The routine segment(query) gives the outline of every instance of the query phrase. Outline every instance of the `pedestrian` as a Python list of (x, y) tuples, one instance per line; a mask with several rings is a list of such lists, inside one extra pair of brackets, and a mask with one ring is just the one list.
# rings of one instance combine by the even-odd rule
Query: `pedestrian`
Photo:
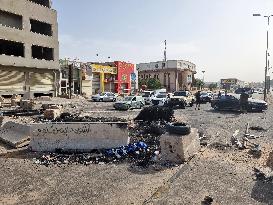
[(196, 100), (196, 104), (195, 111), (198, 107), (198, 110), (200, 110), (201, 98), (201, 92), (199, 91), (195, 94)]
[(249, 94), (244, 91), (240, 96), (240, 111), (244, 113), (247, 113), (248, 107), (248, 102)]
[(219, 90), (218, 97), (220, 99), (222, 95), (220, 91)]

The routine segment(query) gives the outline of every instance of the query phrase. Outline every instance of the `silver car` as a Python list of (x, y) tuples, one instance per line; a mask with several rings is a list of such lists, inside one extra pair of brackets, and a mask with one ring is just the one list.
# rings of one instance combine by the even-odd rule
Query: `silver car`
[(99, 102), (114, 102), (116, 101), (116, 97), (114, 93), (108, 92), (104, 92), (99, 94), (94, 95), (91, 97), (92, 101)]

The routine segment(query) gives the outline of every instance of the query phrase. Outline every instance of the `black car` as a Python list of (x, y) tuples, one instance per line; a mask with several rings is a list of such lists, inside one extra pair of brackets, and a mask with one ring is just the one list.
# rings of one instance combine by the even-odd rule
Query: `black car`
[[(227, 95), (223, 95), (219, 98), (215, 99), (211, 101), (211, 107), (215, 109), (216, 110), (228, 110), (239, 111), (240, 109), (240, 95), (234, 94), (229, 94)], [(254, 98), (249, 98), (248, 101), (248, 106), (247, 110), (250, 111), (260, 111), (267, 110), (268, 105), (267, 104), (265, 101), (261, 100), (253, 99)]]
[(244, 92), (250, 95), (252, 95), (254, 93), (254, 89), (250, 88), (239, 88), (235, 90), (235, 93), (238, 94), (242, 94)]
[(200, 99), (202, 104), (203, 103), (211, 102), (212, 98), (210, 94), (206, 92), (201, 92)]

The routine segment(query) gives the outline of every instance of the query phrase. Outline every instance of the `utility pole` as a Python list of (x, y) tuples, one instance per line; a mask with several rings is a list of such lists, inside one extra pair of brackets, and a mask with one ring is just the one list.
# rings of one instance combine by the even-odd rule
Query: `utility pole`
[[(270, 21), (270, 17), (273, 17), (273, 15), (267, 15), (269, 16), (265, 16), (263, 17), (267, 18), (267, 26), (268, 24), (267, 33), (267, 37), (266, 52), (266, 59), (265, 74), (264, 90), (264, 99), (266, 102), (267, 98), (267, 92), (268, 84), (267, 86), (268, 80), (267, 75), (269, 68), (269, 62), (268, 58), (269, 54), (269, 31)], [(260, 14), (253, 14), (253, 16), (259, 17), (262, 15)]]
[(67, 67), (69, 68), (68, 77), (69, 91), (69, 99), (73, 98), (72, 97), (72, 90), (73, 76), (73, 64), (71, 64)]
[[(164, 41), (165, 46), (164, 53), (164, 60), (163, 60), (165, 63), (166, 64), (167, 60), (167, 40)], [(165, 65), (165, 66), (166, 66), (166, 65)]]

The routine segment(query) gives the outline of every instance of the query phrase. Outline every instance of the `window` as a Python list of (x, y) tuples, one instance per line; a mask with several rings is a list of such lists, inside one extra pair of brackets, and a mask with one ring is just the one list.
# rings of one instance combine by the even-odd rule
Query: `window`
[(0, 24), (2, 24), (4, 26), (18, 29), (22, 30), (23, 28), (23, 23), (22, 16), (11, 13), (4, 11), (0, 10)]
[(31, 31), (32, 32), (41, 34), (49, 36), (52, 36), (52, 26), (50, 24), (42, 22), (32, 19), (30, 19)]
[(28, 0), (30, 1), (37, 4), (50, 8), (51, 7), (50, 4), (50, 0)]
[(24, 57), (24, 44), (22, 43), (0, 39), (0, 55), (4, 55), (20, 57)]
[(42, 59), (50, 61), (50, 60), (54, 60), (53, 49), (54, 48), (40, 47), (42, 46), (33, 45), (32, 48), (32, 58), (40, 59), (40, 60)]

